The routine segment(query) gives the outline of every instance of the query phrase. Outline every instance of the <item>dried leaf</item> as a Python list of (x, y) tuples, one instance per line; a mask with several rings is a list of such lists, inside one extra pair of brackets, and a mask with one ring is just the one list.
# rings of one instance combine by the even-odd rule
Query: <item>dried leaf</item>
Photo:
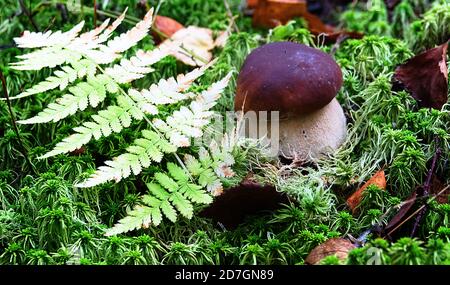
[(446, 64), (446, 57), (448, 42), (447, 43), (426, 51), (410, 59), (405, 63), (396, 68), (394, 78), (400, 85), (410, 92), (413, 97), (417, 100), (420, 107), (433, 108), (440, 110), (447, 101), (448, 87), (448, 72)]
[(408, 202), (402, 205), (395, 216), (390, 220), (388, 224), (384, 227), (383, 231), (386, 235), (387, 234), (404, 220), (405, 216), (408, 214), (415, 203), (417, 198), (417, 188), (410, 196), (406, 201), (408, 201)]
[(228, 30), (227, 30), (220, 32), (219, 36), (215, 39), (214, 45), (221, 48), (225, 47), (226, 43), (228, 39), (231, 34), (232, 33)]
[(353, 212), (354, 212), (357, 207), (360, 203), (362, 199), (363, 193), (367, 187), (371, 185), (375, 185), (379, 188), (384, 190), (385, 188), (386, 190), (386, 180), (384, 170), (380, 170), (371, 177), (366, 183), (350, 196), (347, 200), (347, 204)]
[[(335, 42), (339, 37), (354, 38), (358, 39), (363, 37), (363, 34), (356, 32), (351, 32), (343, 30), (339, 30), (332, 26), (323, 23), (319, 16), (313, 14), (308, 11), (308, 3), (304, 0), (261, 0), (257, 1), (247, 1), (247, 8), (254, 8), (253, 19), (253, 25), (262, 27), (271, 28), (285, 23), (296, 17), (303, 17), (308, 23), (308, 28), (313, 34), (322, 36), (326, 44)], [(339, 3), (332, 2), (323, 4), (330, 10), (330, 6), (334, 7), (336, 5), (344, 5), (346, 1), (339, 1), (343, 3)]]
[(258, 5), (259, 0), (247, 0), (247, 8), (252, 9), (256, 8)]
[[(433, 179), (430, 188), (430, 195), (433, 196), (438, 195), (445, 187), (445, 185), (435, 176), (433, 176)], [(435, 200), (440, 204), (450, 203), (449, 199), (450, 195), (450, 189), (447, 189), (447, 190), (435, 198)]]
[(184, 26), (175, 20), (171, 18), (164, 16), (157, 15), (155, 19), (154, 26), (159, 32), (163, 33), (166, 37), (170, 37), (178, 31), (184, 28)]
[(213, 219), (216, 222), (220, 222), (228, 229), (236, 228), (247, 216), (257, 214), (262, 211), (270, 211), (279, 208), (281, 203), (287, 203), (288, 201), (285, 195), (276, 191), (275, 187), (271, 185), (261, 185), (246, 178), (240, 185), (224, 190), (222, 194), (214, 199), (214, 202), (211, 204), (200, 213), (201, 216)]
[(296, 17), (303, 17), (308, 22), (309, 28), (315, 34), (335, 32), (333, 28), (323, 23), (318, 16), (315, 15), (308, 12), (307, 5), (307, 1), (303, 0), (259, 0), (255, 8), (253, 15), (253, 26), (272, 28), (281, 24), (285, 24), (290, 20)]
[(354, 244), (348, 240), (341, 238), (332, 238), (314, 248), (309, 254), (305, 260), (305, 264), (315, 265), (320, 264), (321, 260), (328, 256), (335, 255), (341, 260), (345, 260), (347, 258), (349, 251), (355, 248)]
[(196, 66), (202, 66), (211, 61), (212, 57), (212, 53), (210, 51), (215, 47), (213, 38), (212, 37), (212, 32), (210, 29), (191, 26), (179, 30), (159, 45), (164, 50), (169, 50), (169, 53), (187, 65)]

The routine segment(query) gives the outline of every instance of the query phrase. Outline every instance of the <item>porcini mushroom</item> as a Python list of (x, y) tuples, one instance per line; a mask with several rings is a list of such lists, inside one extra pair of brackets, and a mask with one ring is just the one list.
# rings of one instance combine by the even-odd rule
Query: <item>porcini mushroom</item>
[(252, 51), (245, 61), (238, 77), (235, 104), (235, 111), (279, 111), (279, 118), (280, 154), (286, 157), (307, 160), (317, 158), (338, 148), (345, 138), (347, 130), (344, 112), (335, 97), (342, 85), (342, 74), (340, 68), (331, 56), (319, 50), (304, 45), (291, 42), (277, 42), (264, 45)]

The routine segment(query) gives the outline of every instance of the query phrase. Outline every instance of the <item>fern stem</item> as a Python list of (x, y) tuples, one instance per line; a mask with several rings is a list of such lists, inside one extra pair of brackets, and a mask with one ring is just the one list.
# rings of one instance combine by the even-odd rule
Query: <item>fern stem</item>
[[(151, 121), (147, 116), (148, 115), (144, 113), (144, 114), (143, 118), (159, 136), (163, 137), (163, 134), (155, 127)], [(191, 180), (194, 181), (193, 178), (185, 165), (181, 159), (175, 151), (174, 155), (177, 160), (180, 164), (183, 169), (187, 172)], [(134, 99), (130, 96), (128, 94), (120, 85), (118, 85), (118, 89), (122, 94), (128, 98), (138, 107), (138, 106)], [(104, 74), (106, 74), (105, 71), (100, 65), (96, 64), (98, 70)]]
[(93, 22), (95, 28), (97, 25), (97, 5), (96, 0), (93, 0), (94, 12), (94, 17)]
[(2, 83), (3, 92), (6, 99), (7, 104), (11, 119), (14, 131), (16, 135), (21, 149), (20, 151), (22, 155), (23, 155), (33, 174), (37, 174), (33, 164), (31, 162), (28, 156), (27, 150), (22, 142), (18, 127), (17, 126), (15, 116), (10, 102), (8, 93), (7, 88), (6, 80), (1, 70), (0, 71), (0, 79)]

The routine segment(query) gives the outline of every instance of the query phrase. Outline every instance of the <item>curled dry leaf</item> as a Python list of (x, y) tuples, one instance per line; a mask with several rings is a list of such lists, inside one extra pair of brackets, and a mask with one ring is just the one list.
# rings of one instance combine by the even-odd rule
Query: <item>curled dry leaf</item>
[(211, 61), (212, 57), (211, 50), (215, 47), (211, 29), (189, 26), (189, 27), (181, 29), (176, 32), (169, 38), (160, 44), (160, 48), (164, 50), (168, 50), (170, 54), (177, 58), (179, 60), (188, 65), (195, 66), (202, 66)]
[(212, 204), (211, 204), (200, 213), (201, 216), (213, 219), (215, 222), (219, 222), (224, 225), (227, 229), (231, 229), (235, 228), (244, 221), (247, 216), (257, 214), (263, 211), (271, 211), (279, 208), (280, 204), (288, 202), (287, 197), (283, 194), (277, 191), (273, 185), (262, 185), (249, 179), (246, 179), (237, 186), (223, 190), (223, 193), (215, 198)]
[(348, 240), (341, 238), (332, 238), (314, 248), (309, 254), (305, 260), (305, 264), (314, 265), (320, 264), (320, 261), (326, 257), (334, 255), (341, 260), (345, 260), (348, 256), (349, 251), (355, 248), (354, 244)]
[(362, 199), (363, 194), (366, 188), (371, 185), (375, 185), (379, 188), (384, 190), (385, 188), (386, 190), (386, 180), (384, 170), (380, 170), (371, 177), (366, 183), (350, 196), (347, 200), (347, 204), (352, 211), (355, 212), (355, 210), (360, 203)]
[[(157, 15), (155, 19), (154, 24), (154, 28), (155, 28), (165, 36), (165, 38), (171, 37), (174, 34), (178, 31), (184, 28), (184, 26), (175, 20), (169, 17)], [(155, 33), (155, 35), (158, 39), (163, 40), (165, 40), (157, 33)]]
[(397, 67), (394, 77), (394, 80), (411, 93), (412, 97), (417, 100), (420, 107), (432, 108), (440, 110), (447, 101), (448, 87), (448, 72), (446, 62), (446, 57), (448, 42), (447, 43), (426, 51), (410, 59), (405, 63)]

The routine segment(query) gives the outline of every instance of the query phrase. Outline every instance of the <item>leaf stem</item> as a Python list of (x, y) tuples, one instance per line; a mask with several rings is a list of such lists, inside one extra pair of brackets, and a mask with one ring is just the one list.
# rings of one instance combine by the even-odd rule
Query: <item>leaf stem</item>
[(18, 127), (17, 126), (15, 116), (13, 111), (12, 108), (7, 89), (6, 79), (5, 78), (2, 71), (0, 69), (0, 79), (2, 83), (3, 92), (6, 99), (7, 104), (11, 119), (14, 131), (16, 135), (21, 149), (20, 151), (21, 153), (24, 157), (31, 170), (34, 174), (38, 174), (37, 173), (27, 154), (27, 150), (22, 142)]

